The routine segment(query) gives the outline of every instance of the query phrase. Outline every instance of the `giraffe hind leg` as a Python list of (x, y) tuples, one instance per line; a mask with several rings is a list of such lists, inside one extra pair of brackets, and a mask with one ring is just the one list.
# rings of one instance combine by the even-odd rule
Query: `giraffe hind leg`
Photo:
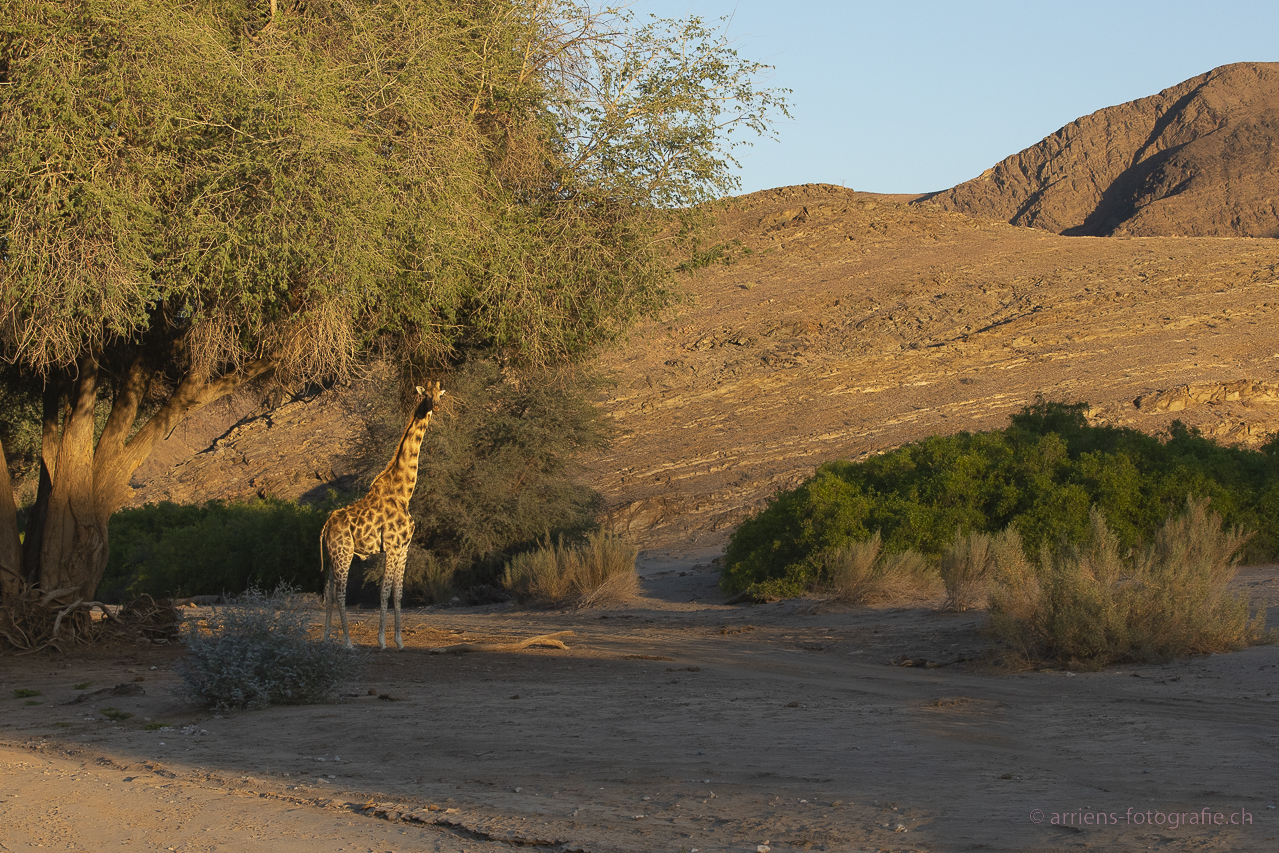
[(325, 609), (325, 626), (322, 640), (327, 641), (330, 634), (334, 606), (336, 573), (337, 567), (335, 561), (330, 554), (330, 565), (328, 569), (326, 580), (324, 601)]
[[(348, 620), (346, 610), (346, 589), (350, 565), (353, 557), (353, 550), (343, 542), (343, 546), (338, 548), (336, 553), (330, 552), (333, 560), (331, 584), (332, 590), (331, 601), (336, 601), (339, 613), (342, 632), (346, 647), (354, 648), (350, 638)], [(329, 619), (326, 614), (326, 626)]]
[(329, 637), (330, 633), (333, 609), (334, 575), (333, 570), (330, 566), (326, 579), (324, 600), (325, 612), (325, 620), (322, 641), (327, 641)]
[(383, 572), (380, 589), (380, 616), (378, 638), (379, 649), (386, 651), (385, 635), (388, 599), (391, 589), (391, 581), (392, 561), (391, 556), (388, 552), (384, 559)]

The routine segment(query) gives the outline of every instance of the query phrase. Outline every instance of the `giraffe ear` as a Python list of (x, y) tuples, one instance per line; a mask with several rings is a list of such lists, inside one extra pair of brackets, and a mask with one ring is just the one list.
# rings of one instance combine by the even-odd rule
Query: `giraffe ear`
[(425, 389), (421, 386), (415, 386), (417, 394), (420, 396), (425, 394)]

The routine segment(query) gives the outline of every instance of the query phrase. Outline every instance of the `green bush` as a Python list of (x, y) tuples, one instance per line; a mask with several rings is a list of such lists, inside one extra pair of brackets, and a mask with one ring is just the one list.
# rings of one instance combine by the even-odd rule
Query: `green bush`
[(596, 531), (588, 535), (580, 545), (565, 545), (562, 537), (556, 542), (548, 540), (539, 548), (514, 556), (507, 565), (504, 577), (505, 586), (522, 602), (587, 607), (627, 600), (635, 594), (638, 580), (635, 569), (636, 549), (615, 535), (602, 531)]
[(1244, 556), (1251, 561), (1279, 556), (1279, 442), (1273, 441), (1260, 451), (1218, 445), (1175, 422), (1168, 435), (1158, 439), (1127, 428), (1088, 426), (1084, 416), (1088, 405), (1039, 402), (1014, 415), (1006, 429), (932, 437), (858, 463), (839, 461), (821, 465), (813, 477), (794, 489), (777, 494), (764, 510), (741, 524), (730, 540), (720, 581), (729, 592), (773, 581), (803, 590), (819, 579), (824, 553), (881, 532), (888, 552), (914, 550), (936, 559), (950, 545), (956, 530), (993, 534), (1014, 526), (1031, 554), (1062, 539), (1078, 544), (1088, 538), (1090, 508), (1100, 508), (1124, 548), (1148, 539), (1191, 496), (1207, 498), (1229, 524), (1257, 531)]
[(298, 594), (295, 589), (282, 585), (269, 596), (253, 588), (244, 593), (235, 604), (217, 606), (202, 625), (184, 624), (183, 637), (188, 652), (178, 665), (186, 693), (213, 710), (252, 709), (275, 704), (308, 704), (328, 699), (340, 685), (354, 676), (365, 658), (337, 644), (326, 644), (309, 639), (317, 601), (314, 596)]
[(1223, 530), (1221, 516), (1208, 510), (1206, 500), (1188, 500), (1181, 514), (1166, 521), (1149, 545), (1134, 552), (1124, 548), (1098, 509), (1091, 510), (1088, 537), (1082, 544), (1062, 543), (1056, 550), (1044, 546), (1037, 568), (1026, 562), (997, 571), (990, 597), (990, 633), (1026, 659), (1059, 661), (1077, 667), (1093, 668), (1115, 662), (1150, 662), (1193, 654), (1235, 650), (1264, 638), (1264, 611), (1250, 621), (1246, 596), (1226, 593), (1226, 586), (1235, 573), (1236, 557), (1248, 538), (1237, 529)]
[(144, 594), (158, 598), (205, 594), (238, 593), (251, 587), (272, 588), (284, 583), (309, 592), (322, 592), (324, 576), (319, 569), (319, 535), (334, 501), (313, 505), (268, 498), (243, 501), (210, 501), (202, 505), (182, 506), (166, 502), (122, 511), (111, 518), (110, 534), (112, 545), (109, 562), (97, 595), (104, 601), (118, 601)]

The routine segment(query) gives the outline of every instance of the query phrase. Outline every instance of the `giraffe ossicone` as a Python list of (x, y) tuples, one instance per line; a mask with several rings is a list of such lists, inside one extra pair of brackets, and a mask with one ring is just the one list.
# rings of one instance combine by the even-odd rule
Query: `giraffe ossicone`
[(424, 387), (417, 386), (419, 400), (400, 440), (394, 457), (375, 479), (364, 497), (331, 513), (321, 532), (321, 570), (324, 571), (324, 553), (327, 548), (330, 559), (329, 575), (326, 585), (326, 611), (324, 639), (329, 639), (333, 608), (336, 601), (346, 647), (352, 648), (345, 605), (346, 588), (351, 561), (355, 556), (364, 559), (383, 551), (386, 557), (381, 586), (381, 599), (378, 641), (380, 648), (386, 649), (385, 634), (388, 598), (394, 592), (394, 638), (397, 648), (404, 649), (401, 630), (401, 598), (408, 548), (415, 528), (408, 509), (416, 483), (421, 445), (435, 408), (444, 393), (436, 380)]

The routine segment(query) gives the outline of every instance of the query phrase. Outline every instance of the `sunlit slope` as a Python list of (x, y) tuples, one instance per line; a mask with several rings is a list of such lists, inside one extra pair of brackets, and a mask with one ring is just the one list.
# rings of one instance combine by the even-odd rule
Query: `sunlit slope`
[(682, 280), (695, 302), (672, 321), (646, 324), (603, 360), (617, 382), (604, 402), (619, 430), (612, 450), (589, 461), (589, 479), (606, 497), (614, 523), (649, 545), (721, 540), (732, 524), (778, 489), (799, 482), (823, 461), (869, 454), (935, 433), (993, 428), (1040, 393), (1049, 399), (1090, 401), (1098, 418), (1157, 432), (1177, 417), (1214, 435), (1254, 443), (1278, 425), (1279, 338), (1272, 323), (1279, 303), (1279, 243), (1261, 238), (1069, 238), (822, 184), (759, 192), (730, 201), (720, 213), (720, 237), (729, 247), (730, 265), (714, 264)]

